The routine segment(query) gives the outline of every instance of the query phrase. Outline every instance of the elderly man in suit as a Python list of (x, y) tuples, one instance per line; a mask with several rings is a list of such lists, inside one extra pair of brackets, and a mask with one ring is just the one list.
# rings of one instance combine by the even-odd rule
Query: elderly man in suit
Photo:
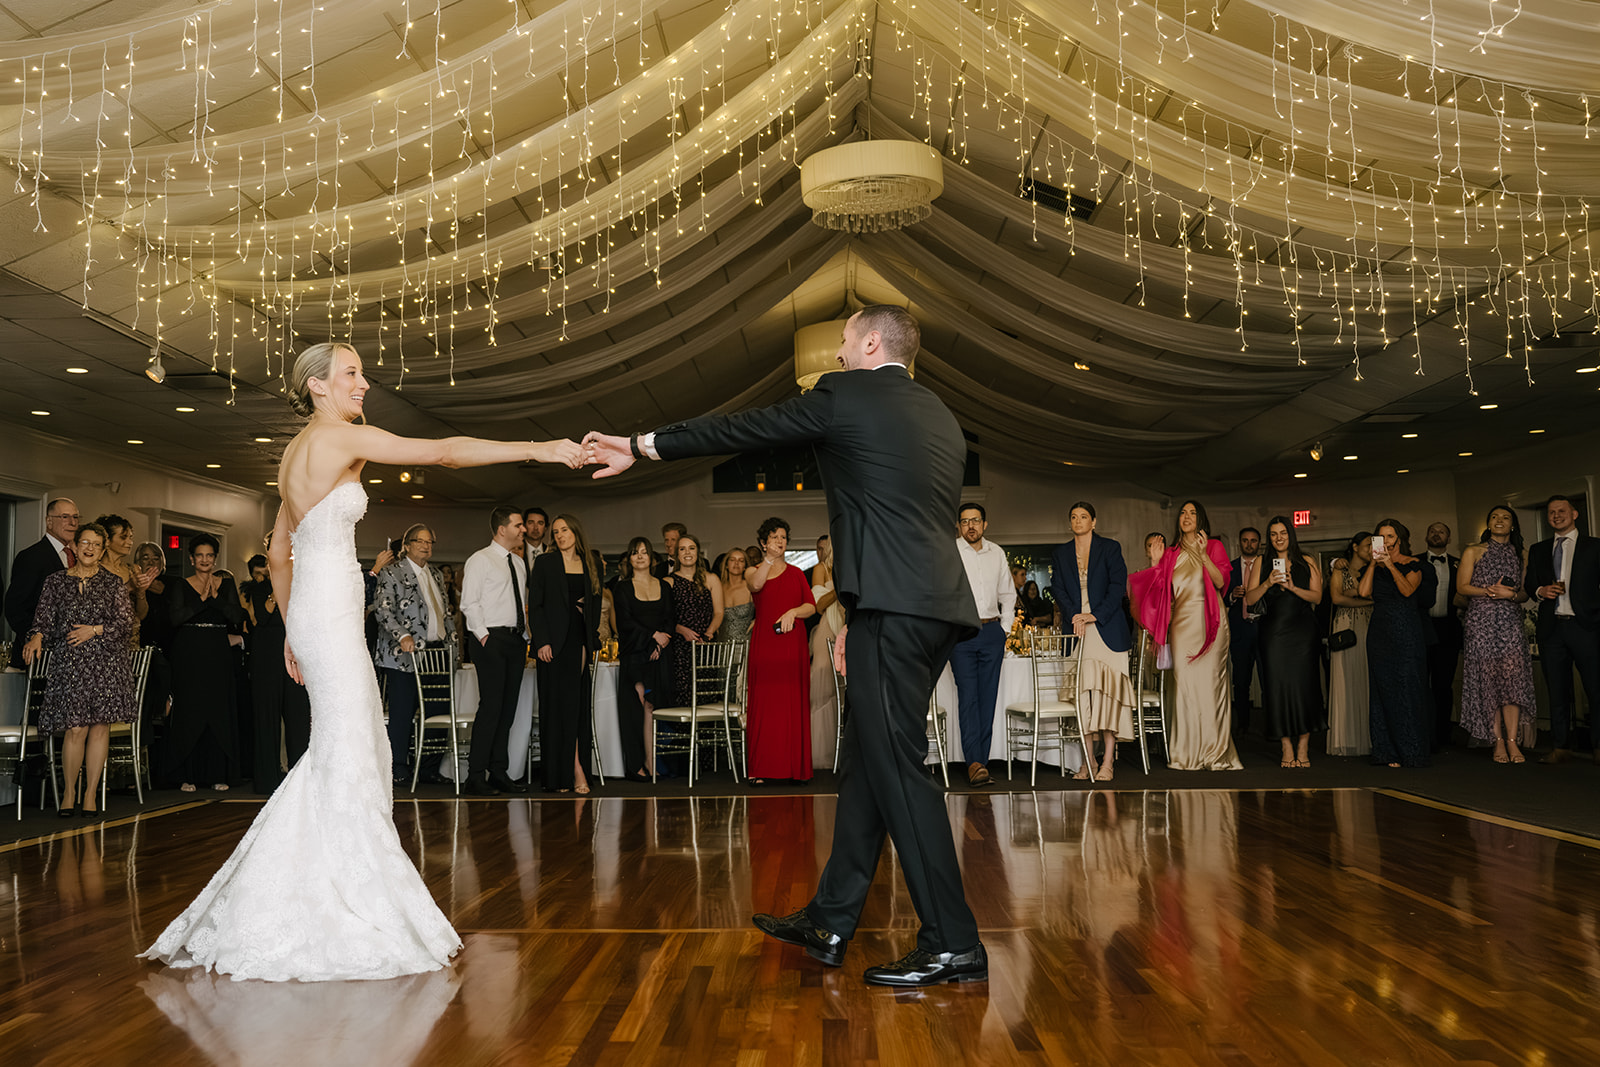
[[(1600, 703), (1600, 540), (1578, 533), (1576, 510), (1570, 498), (1557, 495), (1547, 501), (1547, 519), (1554, 536), (1536, 543), (1529, 549), (1525, 583), (1526, 592), (1538, 600), (1537, 632), (1541, 662), (1549, 692), (1552, 752), (1539, 761), (1548, 764), (1564, 762), (1572, 756), (1569, 736), (1574, 703), (1573, 668), (1582, 680), (1592, 719)], [(1600, 764), (1600, 746), (1593, 756)]]
[(379, 627), (376, 662), (385, 681), (389, 714), (388, 726), (394, 781), (397, 786), (410, 780), (409, 751), (420, 698), (410, 653), (427, 648), (448, 648), (454, 639), (454, 617), (446, 606), (445, 583), (440, 571), (429, 563), (436, 539), (428, 526), (416, 523), (402, 537), (402, 558), (379, 572), (374, 611)]
[(72, 543), (81, 518), (77, 505), (69, 498), (57, 498), (48, 502), (46, 510), (45, 536), (17, 554), (12, 564), (10, 585), (4, 597), (4, 616), (19, 641), (27, 634), (32, 625), (44, 581), (51, 574), (75, 564)]
[(851, 709), (842, 744), (842, 767), (832, 852), (810, 904), (789, 916), (756, 915), (755, 924), (773, 938), (800, 946), (826, 965), (841, 966), (887, 837), (893, 841), (921, 927), (916, 948), (899, 960), (865, 970), (867, 983), (902, 987), (987, 979), (989, 962), (965, 894), (943, 795), (927, 773), (925, 719), (934, 683), (956, 643), (979, 629), (973, 594), (948, 526), (959, 505), (967, 448), (958, 423), (941, 401), (909, 376), (908, 365), (921, 346), (917, 321), (901, 308), (879, 305), (856, 312), (844, 327), (837, 359), (843, 372), (825, 375), (809, 393), (767, 409), (699, 418), (632, 439), (591, 433), (584, 439), (596, 462), (607, 465), (595, 477), (616, 475), (644, 457), (667, 460), (789, 445), (814, 447), (828, 503), (836, 591), (848, 617), (836, 640), (836, 666), (849, 666)]

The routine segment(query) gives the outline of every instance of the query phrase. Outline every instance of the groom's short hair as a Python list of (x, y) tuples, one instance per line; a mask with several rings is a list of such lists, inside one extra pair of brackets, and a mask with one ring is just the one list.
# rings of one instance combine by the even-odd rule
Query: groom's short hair
[(858, 329), (863, 332), (877, 330), (885, 353), (892, 360), (910, 365), (920, 348), (920, 328), (915, 318), (905, 309), (892, 305), (869, 305), (856, 314)]
[(511, 518), (521, 516), (521, 510), (508, 506), (501, 506), (494, 509), (491, 514), (490, 523), (491, 532), (497, 534), (499, 530), (508, 525)]

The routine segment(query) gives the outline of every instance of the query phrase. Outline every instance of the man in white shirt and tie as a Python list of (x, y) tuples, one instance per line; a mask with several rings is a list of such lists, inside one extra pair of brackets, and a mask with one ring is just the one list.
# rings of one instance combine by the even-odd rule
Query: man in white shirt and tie
[(1600, 703), (1600, 540), (1579, 533), (1577, 526), (1578, 513), (1570, 497), (1556, 495), (1547, 501), (1546, 514), (1553, 536), (1530, 547), (1524, 588), (1539, 604), (1536, 627), (1541, 664), (1546, 679), (1553, 750), (1539, 762), (1548, 764), (1563, 763), (1571, 757), (1570, 732), (1574, 708), (1573, 668), (1579, 673), (1588, 703), (1591, 726)]
[(1237, 737), (1248, 733), (1251, 722), (1251, 691), (1253, 678), (1261, 669), (1258, 612), (1253, 612), (1244, 599), (1245, 591), (1260, 583), (1263, 562), (1260, 556), (1261, 534), (1255, 527), (1246, 526), (1239, 531), (1239, 556), (1232, 561), (1228, 600), (1231, 672), (1233, 693), (1231, 731)]
[(964, 565), (980, 622), (978, 634), (955, 645), (949, 661), (956, 682), (958, 697), (958, 716), (962, 749), (968, 764), (969, 784), (980, 787), (992, 782), (988, 767), (996, 702), (1007, 637), (1017, 594), (1004, 549), (983, 537), (987, 528), (986, 510), (979, 503), (962, 503), (958, 513), (957, 551)]
[(1463, 636), (1456, 586), (1459, 558), (1448, 553), (1451, 531), (1447, 524), (1436, 522), (1427, 527), (1425, 538), (1427, 549), (1422, 561), (1435, 572), (1437, 584), (1432, 602), (1426, 606), (1435, 640), (1427, 646), (1427, 671), (1433, 706), (1431, 751), (1438, 753), (1450, 742), (1453, 728), (1454, 686), (1462, 648)]
[(463, 791), (476, 796), (494, 796), (501, 792), (524, 793), (527, 787), (509, 779), (508, 741), (527, 658), (528, 633), (526, 608), (528, 569), (523, 557), (512, 550), (523, 545), (524, 525), (519, 510), (501, 506), (491, 513), (492, 542), (469, 557), (464, 567), (461, 609), (471, 637), (466, 644), (477, 672), (479, 704), (472, 731), (468, 775)]
[(389, 716), (388, 728), (394, 784), (410, 783), (409, 757), (419, 699), (411, 652), (448, 647), (454, 636), (454, 619), (445, 602), (443, 575), (430, 564), (436, 537), (428, 526), (419, 523), (406, 530), (401, 540), (402, 558), (378, 573), (374, 612), (379, 628), (376, 663), (384, 679)]

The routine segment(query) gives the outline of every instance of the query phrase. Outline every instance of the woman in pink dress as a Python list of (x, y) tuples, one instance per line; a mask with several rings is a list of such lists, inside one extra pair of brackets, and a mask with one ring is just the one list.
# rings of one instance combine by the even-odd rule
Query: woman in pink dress
[(747, 714), (747, 745), (748, 773), (752, 784), (763, 784), (766, 779), (809, 780), (812, 776), (810, 718), (810, 665), (806, 631), (799, 621), (816, 614), (815, 599), (803, 572), (784, 562), (790, 528), (784, 520), (775, 517), (765, 520), (758, 529), (758, 539), (763, 555), (762, 563), (746, 572), (746, 582), (752, 594), (756, 612), (749, 647)]

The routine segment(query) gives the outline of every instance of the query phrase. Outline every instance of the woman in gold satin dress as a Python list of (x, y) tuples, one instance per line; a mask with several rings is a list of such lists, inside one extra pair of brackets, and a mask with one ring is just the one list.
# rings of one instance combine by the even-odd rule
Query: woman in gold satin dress
[(1175, 710), (1168, 733), (1169, 767), (1180, 770), (1242, 770), (1231, 736), (1231, 696), (1229, 690), (1229, 630), (1221, 599), (1227, 588), (1230, 571), (1227, 553), (1221, 542), (1207, 538), (1208, 521), (1203, 507), (1192, 499), (1181, 506), (1176, 534), (1159, 565), (1130, 578), (1142, 623), (1159, 642), (1170, 646)]

